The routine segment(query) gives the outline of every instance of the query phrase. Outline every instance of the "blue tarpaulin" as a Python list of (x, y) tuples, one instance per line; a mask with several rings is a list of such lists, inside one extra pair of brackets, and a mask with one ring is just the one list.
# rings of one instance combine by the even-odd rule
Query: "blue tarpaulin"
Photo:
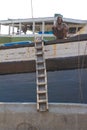
[(18, 45), (22, 45), (31, 44), (33, 42), (31, 41), (18, 41), (20, 42), (15, 42), (5, 43), (1, 45), (4, 46), (11, 46)]

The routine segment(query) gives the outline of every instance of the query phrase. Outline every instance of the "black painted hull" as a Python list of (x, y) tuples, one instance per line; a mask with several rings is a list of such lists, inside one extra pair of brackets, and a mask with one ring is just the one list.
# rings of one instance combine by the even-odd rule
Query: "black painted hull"
[[(87, 55), (84, 56), (74, 57), (61, 58), (47, 59), (46, 61), (46, 65), (47, 71), (63, 70), (75, 69), (80, 68), (87, 68), (87, 62), (86, 58), (87, 60)], [(35, 72), (36, 70), (35, 62), (33, 59), (32, 61), (28, 61), (12, 62), (8, 62), (0, 63), (0, 74), (7, 74), (24, 73), (28, 72), (27, 73), (31, 72)]]

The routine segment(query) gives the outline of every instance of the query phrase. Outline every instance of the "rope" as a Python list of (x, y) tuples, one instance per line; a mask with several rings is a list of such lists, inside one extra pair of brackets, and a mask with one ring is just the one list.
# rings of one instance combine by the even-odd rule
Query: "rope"
[(78, 45), (78, 74), (79, 86), (79, 90), (80, 102), (83, 103), (83, 98), (82, 85), (82, 80), (80, 67), (80, 56), (79, 58), (80, 52), (80, 42)]

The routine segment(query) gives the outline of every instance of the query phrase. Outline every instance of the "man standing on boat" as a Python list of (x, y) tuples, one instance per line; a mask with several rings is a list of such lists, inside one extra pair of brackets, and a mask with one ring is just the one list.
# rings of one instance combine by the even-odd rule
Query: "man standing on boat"
[(53, 34), (55, 35), (57, 39), (63, 39), (67, 38), (68, 31), (69, 29), (67, 25), (67, 24), (64, 23), (61, 15), (60, 14), (57, 18), (56, 24), (52, 27)]

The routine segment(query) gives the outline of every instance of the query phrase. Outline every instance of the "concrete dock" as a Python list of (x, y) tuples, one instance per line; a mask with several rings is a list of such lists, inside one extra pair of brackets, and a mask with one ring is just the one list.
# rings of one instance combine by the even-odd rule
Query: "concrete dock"
[(49, 104), (49, 111), (45, 112), (37, 112), (36, 108), (36, 104), (34, 102), (33, 104), (27, 103), (0, 103), (0, 130), (87, 130), (87, 104), (53, 104)]

